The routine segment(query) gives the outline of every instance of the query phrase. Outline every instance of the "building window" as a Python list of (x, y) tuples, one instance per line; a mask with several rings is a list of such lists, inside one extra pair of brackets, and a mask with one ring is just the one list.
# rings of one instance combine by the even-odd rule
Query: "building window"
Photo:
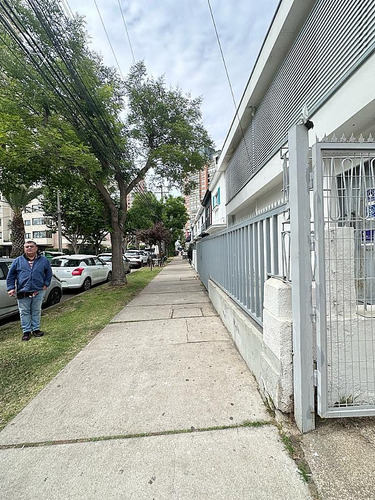
[(220, 205), (220, 188), (219, 186), (215, 194), (212, 199), (212, 204), (213, 208), (214, 208), (219, 205)]
[(33, 237), (34, 239), (47, 238), (51, 238), (52, 236), (52, 235), (51, 231), (33, 231)]
[(31, 220), (27, 219), (29, 220), (24, 220), (24, 225), (26, 226), (30, 226), (31, 224)]
[(31, 238), (31, 233), (25, 233), (25, 239), (27, 240)]
[(36, 204), (38, 205), (32, 205), (32, 212), (41, 211), (42, 211), (42, 208), (40, 204)]
[(45, 219), (43, 218), (33, 218), (32, 221), (32, 225), (44, 225), (45, 223)]

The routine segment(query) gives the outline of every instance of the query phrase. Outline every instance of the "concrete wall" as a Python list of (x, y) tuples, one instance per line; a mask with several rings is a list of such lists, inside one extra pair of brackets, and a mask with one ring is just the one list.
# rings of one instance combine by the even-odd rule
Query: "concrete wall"
[(214, 306), (232, 337), (237, 348), (258, 382), (260, 391), (265, 400), (269, 402), (270, 406), (286, 413), (293, 412), (293, 383), (292, 360), (292, 332), (291, 309), (291, 288), (289, 284), (275, 278), (271, 278), (265, 283), (264, 318), (263, 330), (213, 282), (209, 280), (209, 296)]

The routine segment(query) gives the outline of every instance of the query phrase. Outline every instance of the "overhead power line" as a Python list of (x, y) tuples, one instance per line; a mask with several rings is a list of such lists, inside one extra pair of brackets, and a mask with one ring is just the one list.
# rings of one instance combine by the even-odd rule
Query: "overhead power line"
[[(53, 90), (71, 113), (73, 120), (83, 128), (87, 128), (93, 132), (92, 136), (97, 144), (102, 144), (107, 151), (116, 151), (121, 154), (111, 132), (111, 125), (107, 123), (94, 99), (90, 94), (82, 79), (77, 73), (66, 56), (65, 51), (62, 47), (61, 42), (64, 38), (64, 33), (55, 33), (56, 26), (49, 25), (47, 19), (47, 13), (43, 13), (33, 0), (27, 0), (32, 10), (35, 14), (57, 53), (60, 57), (71, 77), (71, 82), (66, 77), (66, 73), (57, 65), (53, 63), (54, 59), (50, 52), (46, 54), (45, 49), (33, 36), (25, 26), (21, 18), (8, 0), (4, 0), (2, 7), (5, 15), (0, 16), (0, 21), (8, 33), (34, 67)], [(103, 130), (98, 129), (94, 121), (92, 111), (95, 111), (96, 118), (107, 133), (103, 134)], [(93, 108), (89, 116), (83, 104), (88, 103)]]
[(105, 25), (96, 0), (93, 0), (95, 4), (102, 26), (113, 55), (118, 68), (120, 74), (123, 79), (123, 77), (122, 72), (117, 58), (112, 44), (108, 34), (108, 32)]
[[(26, 0), (52, 45), (52, 51), (41, 44), (35, 36), (25, 25), (22, 18), (18, 13), (9, 0), (4, 0), (0, 9), (4, 14), (0, 16), (0, 23), (4, 26), (5, 30), (13, 41), (24, 54), (31, 65), (42, 77), (47, 84), (58, 96), (60, 100), (70, 112), (73, 119), (81, 128), (91, 131), (91, 136), (97, 144), (105, 148), (107, 152), (113, 150), (119, 155), (123, 154), (114, 141), (111, 128), (111, 124), (107, 122), (94, 96), (90, 91), (82, 77), (77, 71), (65, 49), (63, 42), (67, 39), (61, 24), (55, 25), (51, 19), (36, 0)], [(61, 66), (55, 64), (56, 56), (57, 55), (70, 75), (70, 80)], [(13, 49), (5, 38), (3, 43), (14, 53)], [(144, 196), (143, 191), (137, 185), (135, 191)], [(31, 78), (35, 78), (26, 65), (25, 69)], [(87, 103), (92, 107), (93, 115), (87, 107)], [(98, 122), (102, 128), (96, 127)], [(61, 15), (66, 16), (62, 11)]]
[[(107, 28), (99, 6), (96, 0), (93, 0), (99, 17), (104, 31), (115, 61), (120, 74), (123, 78), (123, 76), (120, 65), (115, 51), (108, 32), (109, 31)], [(118, 4), (127, 39), (132, 57), (133, 65), (136, 61), (132, 44), (130, 36), (125, 17), (124, 11), (121, 5), (121, 1), (118, 0)], [(73, 13), (68, 0), (59, 0), (64, 4), (65, 4), (72, 18), (74, 17)]]
[(128, 41), (132, 56), (133, 63), (135, 64), (136, 61), (135, 58), (133, 49), (129, 34), (126, 21), (125, 22), (125, 17), (122, 9), (120, 0), (118, 0), (118, 2), (121, 13), (122, 18), (126, 33)]
[[(54, 26), (49, 19), (47, 12), (42, 12), (39, 3), (35, 0), (27, 0), (44, 30), (52, 43), (60, 58), (64, 63), (76, 87), (78, 97), (83, 97), (85, 102), (91, 105), (95, 109), (97, 117), (108, 136), (115, 150), (118, 149), (111, 132), (111, 128), (106, 119), (104, 118), (98, 102), (96, 98), (87, 87), (82, 76), (78, 72), (76, 67), (72, 64), (71, 59), (62, 45), (60, 40), (65, 39), (65, 34), (60, 30), (57, 34), (55, 31), (57, 26), (55, 22)], [(82, 105), (80, 105), (80, 109), (82, 110)]]
[(60, 1), (65, 12), (73, 18), (74, 17), (73, 12), (69, 4), (68, 0), (60, 0)]
[(248, 157), (251, 162), (251, 157), (248, 149), (244, 133), (241, 122), (239, 117), (237, 103), (234, 94), (233, 88), (229, 74), (221, 43), (216, 24), (214, 17), (213, 11), (209, 0), (207, 0), (216, 36), (217, 41), (221, 55), (222, 60), (229, 86), (235, 110), (235, 115), (238, 121), (246, 151)]

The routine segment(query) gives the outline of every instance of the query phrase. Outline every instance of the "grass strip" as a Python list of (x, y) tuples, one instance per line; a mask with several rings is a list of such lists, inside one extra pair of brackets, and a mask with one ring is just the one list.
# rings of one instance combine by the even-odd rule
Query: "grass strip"
[(297, 465), (298, 470), (304, 482), (309, 483), (311, 479), (311, 472), (309, 468), (308, 464), (304, 457), (304, 454), (299, 441), (297, 437), (287, 433), (279, 427), (279, 431), (283, 444), (289, 455), (295, 462)]
[(163, 268), (158, 267), (151, 270), (145, 267), (127, 276), (128, 283), (120, 287), (115, 287), (109, 284), (101, 285), (43, 312), (41, 326), (42, 330), (46, 332), (45, 336), (37, 339), (32, 337), (29, 342), (21, 342), (21, 332), (19, 320), (8, 324), (0, 328), (0, 430), (32, 400), (62, 368), (108, 324), (114, 316), (142, 290)]
[(103, 436), (87, 438), (77, 438), (75, 439), (25, 443), (21, 443), (4, 445), (0, 445), (0, 450), (7, 449), (13, 449), (28, 448), (50, 446), (54, 446), (70, 444), (80, 444), (85, 443), (118, 440), (159, 436), (172, 435), (186, 434), (207, 432), (249, 427), (253, 427), (255, 428), (274, 424), (270, 421), (246, 421), (238, 424), (235, 424), (197, 428), (193, 427), (185, 429), (180, 429), (145, 433), (123, 434), (108, 436)]

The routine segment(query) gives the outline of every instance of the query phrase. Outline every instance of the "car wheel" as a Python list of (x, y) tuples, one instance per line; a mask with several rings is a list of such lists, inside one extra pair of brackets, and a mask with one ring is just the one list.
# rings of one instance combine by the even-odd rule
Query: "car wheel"
[(62, 295), (62, 293), (60, 289), (58, 288), (53, 288), (50, 292), (45, 303), (46, 306), (48, 307), (59, 303), (61, 299)]
[(90, 289), (91, 287), (91, 280), (90, 278), (86, 278), (83, 283), (82, 288), (83, 291), (86, 291)]
[(112, 271), (110, 271), (107, 276), (107, 282), (110, 282), (112, 279)]

